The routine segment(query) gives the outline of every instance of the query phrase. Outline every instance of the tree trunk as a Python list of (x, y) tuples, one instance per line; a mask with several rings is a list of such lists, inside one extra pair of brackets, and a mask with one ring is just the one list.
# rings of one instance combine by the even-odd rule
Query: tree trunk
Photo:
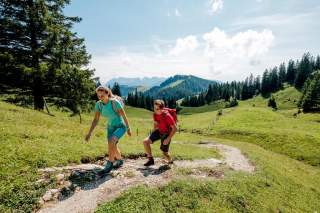
[(43, 89), (43, 85), (41, 77), (40, 62), (39, 58), (40, 58), (38, 49), (39, 49), (38, 39), (37, 34), (37, 22), (38, 18), (37, 11), (35, 7), (33, 0), (29, 0), (28, 3), (29, 9), (31, 10), (30, 15), (29, 26), (28, 30), (30, 31), (31, 45), (30, 43), (31, 49), (32, 62), (33, 74), (33, 89), (34, 105), (34, 109), (37, 110), (43, 110), (44, 108), (44, 102), (43, 98), (44, 94)]
[(44, 98), (43, 96), (44, 105), (49, 115), (51, 115), (47, 104), (45, 99)]
[(44, 108), (43, 91), (43, 87), (41, 77), (35, 76), (34, 81), (33, 91), (34, 101), (34, 109), (37, 110), (43, 110)]

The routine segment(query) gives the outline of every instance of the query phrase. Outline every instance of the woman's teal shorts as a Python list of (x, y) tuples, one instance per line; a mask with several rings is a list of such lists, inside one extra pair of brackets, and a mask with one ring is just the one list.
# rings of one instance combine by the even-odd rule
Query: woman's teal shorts
[(126, 127), (121, 125), (122, 126), (108, 126), (107, 129), (107, 138), (109, 142), (113, 137), (116, 137), (118, 143), (118, 141), (119, 141), (121, 137), (123, 137), (127, 130), (127, 128)]

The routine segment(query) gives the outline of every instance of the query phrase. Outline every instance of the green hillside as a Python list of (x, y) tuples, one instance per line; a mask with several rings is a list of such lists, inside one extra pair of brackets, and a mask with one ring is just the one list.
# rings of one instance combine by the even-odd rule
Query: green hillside
[[(276, 100), (277, 104), (279, 110), (284, 110), (295, 109), (297, 108), (297, 104), (300, 98), (301, 94), (297, 89), (293, 87), (285, 86), (285, 88), (273, 94)], [(256, 97), (242, 102), (243, 105), (249, 105), (253, 106), (254, 105), (258, 107), (266, 107), (267, 105), (267, 99), (262, 97), (261, 95), (260, 95)]]
[(187, 134), (192, 135), (196, 134), (200, 137), (206, 135), (209, 139), (239, 147), (253, 161), (258, 168), (254, 176), (250, 176), (239, 173), (228, 173), (223, 181), (214, 182), (210, 181), (184, 180), (175, 181), (166, 186), (159, 189), (140, 187), (130, 190), (115, 200), (99, 207), (97, 212), (131, 212), (141, 208), (147, 211), (164, 212), (178, 211), (185, 212), (313, 212), (320, 208), (319, 204), (320, 194), (319, 182), (320, 174), (320, 124), (320, 114), (300, 114), (293, 118), (293, 113), (297, 112), (296, 103), (300, 94), (295, 88), (289, 87), (275, 94), (276, 99), (280, 110), (275, 112), (267, 107), (267, 99), (260, 97), (240, 102), (239, 107), (224, 109), (222, 115), (218, 115), (215, 105), (193, 108), (186, 108), (180, 117), (180, 128)]
[[(131, 189), (115, 200), (98, 207), (97, 212), (131, 212), (143, 209), (156, 212), (170, 212), (174, 211), (185, 212), (232, 212), (313, 212), (320, 209), (320, 156), (320, 114), (300, 114), (296, 117), (292, 116), (296, 111), (294, 101), (288, 103), (287, 98), (298, 97), (299, 93), (292, 88), (287, 88), (275, 94), (280, 110), (273, 111), (265, 105), (267, 100), (257, 97), (251, 100), (240, 102), (238, 107), (223, 109), (222, 116), (208, 107), (206, 112), (197, 113), (190, 111), (179, 116), (179, 125), (181, 132), (176, 134), (172, 146), (172, 153), (178, 159), (192, 159), (220, 157), (218, 151), (192, 146), (200, 141), (215, 141), (240, 148), (256, 166), (257, 170), (252, 176), (241, 172), (225, 171), (224, 179), (218, 181), (187, 179), (173, 181), (167, 186), (159, 188), (152, 188), (140, 187)], [(104, 126), (105, 119), (101, 121), (89, 144), (84, 144), (83, 140), (92, 118), (93, 114), (84, 114), (82, 125), (77, 117), (69, 117), (68, 113), (52, 109), (54, 117), (41, 112), (15, 106), (4, 102), (0, 102), (1, 159), (0, 180), (0, 212), (11, 211), (19, 211), (28, 212), (36, 208), (38, 198), (45, 192), (48, 187), (54, 188), (55, 182), (53, 177), (51, 184), (38, 184), (34, 183), (39, 178), (37, 170), (44, 167), (65, 165), (73, 163), (80, 163), (82, 159), (87, 158), (93, 161), (106, 154)], [(128, 107), (127, 112), (133, 128), (134, 136), (130, 138), (126, 136), (120, 143), (120, 148), (125, 156), (135, 156), (143, 154), (142, 140), (148, 133), (152, 127), (152, 113), (146, 110)], [(156, 156), (161, 156), (156, 144), (153, 149)]]
[[(107, 149), (104, 129), (106, 120), (102, 118), (89, 144), (84, 144), (84, 137), (88, 130), (93, 118), (93, 114), (84, 114), (82, 124), (79, 124), (79, 117), (69, 117), (70, 113), (62, 112), (51, 109), (54, 117), (42, 112), (37, 111), (20, 107), (0, 101), (0, 143), (1, 147), (0, 154), (0, 162), (1, 166), (0, 173), (0, 212), (10, 209), (17, 209), (23, 211), (31, 211), (41, 194), (44, 194), (46, 186), (39, 186), (35, 184), (38, 177), (37, 169), (46, 167), (66, 165), (72, 163), (80, 163), (81, 159), (85, 158), (94, 161), (98, 158), (105, 156)], [(134, 136), (129, 138), (127, 135), (119, 145), (124, 156), (133, 156), (143, 154), (143, 148), (142, 141), (148, 134), (153, 125), (151, 112), (145, 110), (136, 108), (128, 107), (127, 113), (132, 124)], [(207, 158), (214, 156), (219, 157), (218, 153), (211, 149), (198, 148), (187, 144), (173, 144), (171, 151), (178, 159)], [(183, 135), (180, 135), (174, 139), (186, 142), (199, 139), (196, 135), (192, 137)], [(154, 149), (154, 154), (160, 157), (160, 149)]]
[(225, 107), (226, 103), (225, 101), (217, 101), (212, 103), (211, 103), (208, 105), (206, 105), (198, 107), (187, 107), (181, 106), (181, 111), (180, 109), (179, 114), (185, 115), (189, 115), (197, 113), (202, 113), (206, 112), (215, 111), (221, 109), (223, 109)]
[[(221, 138), (244, 141), (254, 143), (270, 150), (287, 155), (295, 159), (300, 160), (315, 166), (320, 166), (320, 125), (318, 125), (320, 121), (320, 114), (306, 114), (302, 113), (294, 116), (297, 112), (296, 104), (299, 99), (300, 94), (294, 87), (289, 87), (274, 94), (279, 110), (274, 111), (266, 105), (268, 100), (260, 96), (246, 101), (240, 101), (238, 107), (226, 109), (223, 109), (223, 116), (217, 116), (217, 111), (195, 114), (187, 117), (181, 123), (181, 127), (190, 132), (200, 132)], [(210, 105), (202, 107), (188, 108), (189, 113), (196, 113), (203, 109), (210, 110)]]
[(158, 86), (153, 87), (146, 91), (145, 92), (146, 95), (150, 95), (150, 96), (158, 98), (167, 97), (172, 97), (176, 99), (185, 98), (183, 97), (194, 95), (200, 92), (205, 91), (208, 87), (210, 83), (211, 85), (214, 81), (203, 79), (195, 76), (189, 75), (176, 75), (174, 76), (169, 78), (162, 83)]

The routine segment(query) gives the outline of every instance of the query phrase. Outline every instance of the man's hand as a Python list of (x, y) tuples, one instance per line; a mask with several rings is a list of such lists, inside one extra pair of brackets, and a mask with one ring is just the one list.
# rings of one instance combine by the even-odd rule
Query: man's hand
[(89, 142), (91, 135), (91, 133), (88, 133), (85, 138), (85, 142)]
[(132, 135), (131, 130), (129, 127), (127, 130), (127, 133), (130, 137)]
[(164, 145), (168, 145), (170, 143), (170, 139), (168, 138), (166, 138), (163, 142)]

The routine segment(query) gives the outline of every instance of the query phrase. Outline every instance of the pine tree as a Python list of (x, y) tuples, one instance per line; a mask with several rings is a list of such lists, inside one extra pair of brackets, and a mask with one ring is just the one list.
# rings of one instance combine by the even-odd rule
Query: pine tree
[(251, 72), (249, 79), (249, 89), (248, 93), (249, 91), (248, 96), (249, 94), (248, 98), (252, 98), (254, 96), (255, 92), (254, 77), (252, 73)]
[(260, 94), (261, 90), (261, 85), (260, 76), (258, 76), (255, 78), (254, 85), (254, 95), (256, 95)]
[(303, 89), (302, 96), (300, 101), (300, 105), (303, 109), (304, 112), (320, 112), (320, 70), (313, 72), (306, 82)]
[(320, 70), (320, 55), (318, 55), (315, 62), (314, 70)]
[(80, 123), (82, 122), (81, 115), (82, 111), (90, 111), (92, 107), (92, 103), (91, 98), (94, 92), (95, 86), (94, 82), (89, 79), (92, 74), (88, 70), (84, 70), (79, 68), (64, 64), (61, 69), (57, 70), (56, 78), (60, 83), (56, 89), (60, 91), (59, 98), (55, 100), (57, 101), (54, 103), (60, 107), (66, 107), (72, 111), (72, 116), (79, 115)]
[(250, 98), (250, 93), (249, 88), (250, 90), (249, 85), (249, 80), (250, 79), (246, 78), (243, 84), (241, 98), (243, 99), (241, 100), (246, 100)]
[(313, 66), (313, 60), (310, 54), (311, 53), (308, 53), (304, 54), (299, 64), (297, 74), (295, 80), (295, 87), (299, 89), (301, 89), (302, 88), (304, 83), (309, 76), (312, 72)]
[(261, 91), (262, 95), (268, 95), (266, 94), (270, 93), (270, 88), (269, 90), (270, 86), (269, 73), (267, 69), (266, 69), (263, 74), (261, 86)]
[(278, 90), (280, 87), (279, 80), (278, 69), (279, 68), (275, 67), (271, 70), (270, 75), (270, 92), (274, 92)]
[[(65, 85), (60, 81), (56, 81), (57, 70), (63, 68), (69, 69), (65, 64), (78, 68), (88, 64), (90, 57), (87, 53), (84, 44), (84, 40), (79, 38), (71, 30), (74, 23), (80, 22), (81, 19), (77, 17), (68, 17), (63, 14), (63, 8), (70, 2), (67, 0), (27, 0), (23, 1), (5, 0), (0, 1), (0, 21), (1, 25), (0, 32), (0, 56), (1, 60), (0, 69), (8, 79), (4, 79), (4, 83), (11, 84), (7, 80), (12, 80), (12, 76), (20, 75), (22, 83), (18, 86), (23, 89), (27, 90), (31, 89), (34, 100), (34, 109), (43, 109), (44, 105), (44, 100), (43, 98), (46, 93), (53, 95), (54, 89), (57, 84)], [(92, 70), (87, 70), (87, 74), (92, 74)], [(3, 70), (3, 66), (9, 68)]]
[(286, 80), (286, 70), (285, 63), (282, 63), (279, 67), (279, 87), (282, 88), (283, 84)]
[(216, 101), (222, 98), (222, 85), (221, 85), (217, 83), (213, 83), (212, 86), (212, 97), (211, 101)]
[(121, 97), (121, 92), (120, 85), (116, 82), (115, 82), (112, 88), (112, 92), (113, 94)]
[(208, 88), (208, 90), (205, 97), (207, 104), (210, 104), (213, 98), (213, 94), (212, 85), (210, 84)]
[(290, 85), (293, 85), (294, 83), (296, 72), (295, 66), (295, 62), (292, 60), (291, 59), (288, 63), (287, 69), (286, 80)]

